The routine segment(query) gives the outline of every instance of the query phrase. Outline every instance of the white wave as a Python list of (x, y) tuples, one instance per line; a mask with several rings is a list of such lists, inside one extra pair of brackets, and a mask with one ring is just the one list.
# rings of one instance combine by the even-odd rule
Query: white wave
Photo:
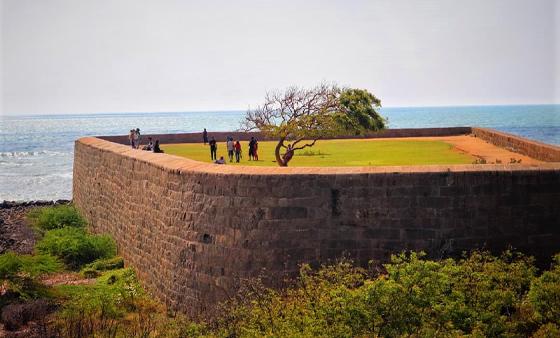
[(34, 151), (12, 152), (0, 152), (0, 157), (14, 157), (19, 158), (24, 157), (39, 156), (43, 155), (54, 156), (65, 156), (65, 157), (74, 155), (70, 152), (60, 152), (44, 150), (42, 151)]
[(73, 173), (72, 171), (68, 171), (66, 172), (62, 172), (51, 174), (51, 176), (62, 178), (68, 179), (72, 179), (73, 177)]
[(16, 162), (4, 161), (0, 161), (0, 166), (3, 166), (12, 168), (29, 167), (33, 167), (38, 165), (35, 163), (24, 163)]

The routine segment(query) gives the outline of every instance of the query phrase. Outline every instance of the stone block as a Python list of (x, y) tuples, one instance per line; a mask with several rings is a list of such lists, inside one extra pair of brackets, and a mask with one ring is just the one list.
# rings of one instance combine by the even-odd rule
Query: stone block
[(442, 209), (451, 207), (452, 203), (452, 199), (448, 197), (417, 197), (416, 200), (419, 207), (429, 208), (436, 209)]
[(424, 241), (430, 239), (432, 239), (438, 237), (438, 235), (439, 231), (432, 229), (427, 229), (417, 228), (413, 229), (409, 228), (408, 229), (404, 229), (405, 235), (405, 239), (409, 241)]
[(288, 219), (307, 218), (307, 208), (303, 207), (272, 207), (268, 209), (267, 218), (270, 219)]
[(369, 239), (376, 239), (393, 240), (400, 239), (400, 230), (397, 228), (392, 229), (390, 228), (384, 228), (380, 229), (364, 229), (363, 234), (364, 238)]

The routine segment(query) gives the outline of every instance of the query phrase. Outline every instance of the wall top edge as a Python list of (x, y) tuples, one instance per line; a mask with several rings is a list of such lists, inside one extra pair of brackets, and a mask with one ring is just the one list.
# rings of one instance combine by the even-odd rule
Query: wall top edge
[(476, 173), (482, 175), (504, 175), (515, 172), (555, 172), (560, 175), (560, 162), (553, 162), (534, 164), (479, 164), (457, 165), (392, 166), (374, 167), (260, 167), (219, 165), (201, 162), (178, 156), (163, 153), (161, 154), (132, 149), (127, 145), (118, 144), (95, 137), (85, 137), (76, 140), (76, 146), (81, 145), (127, 157), (168, 170), (187, 173), (228, 174), (270, 176), (287, 175), (346, 175), (350, 174), (369, 175), (402, 175), (423, 173), (428, 174), (447, 174)]
[(489, 132), (506, 137), (513, 139), (517, 139), (521, 140), (526, 143), (534, 145), (540, 147), (555, 149), (559, 151), (560, 151), (560, 146), (557, 146), (545, 143), (530, 139), (525, 138), (515, 135), (503, 132), (497, 131), (493, 129), (486, 128), (480, 127), (471, 127), (472, 133), (476, 135), (477, 131)]

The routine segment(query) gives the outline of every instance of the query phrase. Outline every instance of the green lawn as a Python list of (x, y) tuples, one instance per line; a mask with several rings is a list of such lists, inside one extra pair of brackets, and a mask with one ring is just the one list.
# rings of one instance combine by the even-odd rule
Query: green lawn
[[(471, 164), (475, 158), (455, 150), (452, 146), (441, 141), (423, 140), (320, 140), (312, 147), (297, 151), (288, 165), (292, 167), (332, 167), (355, 166), (382, 166), (405, 165), (436, 165), (459, 164)], [(203, 162), (211, 162), (209, 146), (201, 144), (183, 144), (179, 145), (161, 145), (165, 153), (184, 157)], [(248, 161), (248, 142), (241, 142), (243, 153), (243, 157), (239, 163), (230, 163), (236, 165), (267, 166), (276, 166), (274, 151), (277, 142), (269, 142), (259, 141), (259, 161)], [(221, 141), (218, 145), (218, 158), (221, 154), (227, 159), (226, 143)]]

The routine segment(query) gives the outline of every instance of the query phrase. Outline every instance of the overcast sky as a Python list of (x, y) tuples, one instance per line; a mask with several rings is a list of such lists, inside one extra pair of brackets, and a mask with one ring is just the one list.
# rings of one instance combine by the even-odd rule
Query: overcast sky
[(223, 1), (201, 0), (1, 0), (1, 106), (3, 115), (229, 110), (243, 110), (261, 103), (266, 91), (291, 85), (312, 86), (324, 80), (367, 90), (377, 95), (386, 107), (417, 106), (518, 104), (560, 103), (560, 0), (379, 0), (359, 1), (263, 0)]

